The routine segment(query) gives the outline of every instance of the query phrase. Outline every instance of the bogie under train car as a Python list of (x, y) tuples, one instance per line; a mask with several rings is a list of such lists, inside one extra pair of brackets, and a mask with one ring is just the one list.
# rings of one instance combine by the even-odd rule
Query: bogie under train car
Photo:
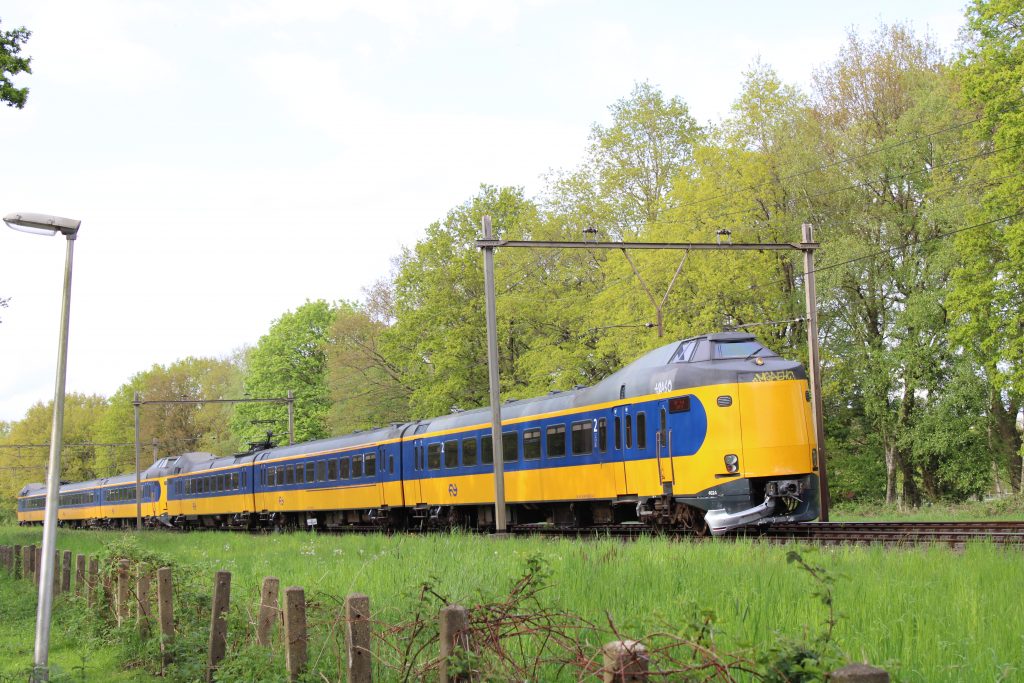
[[(649, 353), (595, 385), (502, 404), (502, 446), (508, 519), (511, 525), (544, 524), (566, 526), (637, 524), (721, 533), (742, 525), (812, 520), (818, 516), (818, 464), (806, 374), (801, 364), (781, 358), (748, 334), (719, 332), (669, 344)], [(144, 472), (143, 516), (151, 526), (229, 528), (419, 528), (452, 526), (494, 528), (494, 477), (489, 408), (288, 446), (259, 448), (228, 458), (197, 452), (160, 460)], [(62, 486), (59, 516), (62, 524), (114, 526), (135, 522), (134, 474)], [(18, 498), (18, 518), (21, 523), (41, 523), (45, 487), (30, 483)]]

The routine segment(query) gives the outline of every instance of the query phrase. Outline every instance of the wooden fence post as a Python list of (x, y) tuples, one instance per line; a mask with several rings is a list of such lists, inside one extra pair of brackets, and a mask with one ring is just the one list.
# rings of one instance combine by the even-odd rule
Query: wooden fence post
[(603, 658), (602, 679), (604, 683), (644, 683), (648, 682), (649, 655), (646, 646), (636, 641), (626, 640), (607, 643), (602, 649)]
[(370, 683), (372, 679), (372, 651), (369, 597), (363, 594), (354, 593), (347, 596), (345, 602), (347, 663), (347, 683)]
[(467, 610), (463, 607), (458, 605), (449, 605), (441, 609), (440, 616), (440, 679), (441, 683), (460, 682), (469, 681), (469, 677), (461, 675), (449, 675), (448, 668), (448, 658), (458, 649), (469, 650), (469, 636), (468, 631), (469, 623)]
[(35, 547), (34, 560), (34, 581), (37, 587), (39, 586), (41, 578), (42, 552), (42, 547)]
[(14, 555), (13, 559), (14, 565), (14, 574), (15, 578), (22, 577), (23, 579), (23, 549), (21, 545), (16, 544), (14, 547)]
[(279, 586), (279, 579), (275, 577), (265, 577), (262, 584), (257, 625), (257, 641), (260, 646), (270, 647), (271, 643), (273, 626), (280, 612), (278, 604)]
[(137, 629), (142, 639), (148, 639), (151, 631), (151, 607), (150, 603), (151, 575), (145, 566), (140, 565), (138, 569), (138, 575), (136, 589), (136, 596), (138, 604), (137, 615)]
[(116, 617), (116, 597), (114, 589), (113, 574), (111, 571), (106, 571), (102, 578), (103, 593), (104, 595), (112, 616)]
[(231, 572), (218, 571), (215, 576), (208, 654), (208, 658), (206, 678), (207, 683), (212, 683), (215, 670), (224, 657), (226, 648), (227, 626), (226, 614), (228, 610), (230, 598)]
[(174, 640), (173, 593), (172, 576), (170, 567), (162, 567), (157, 571), (158, 583), (158, 608), (161, 632), (161, 649), (164, 665), (169, 664), (172, 658), (169, 647)]
[(54, 565), (52, 580), (53, 596), (58, 596), (61, 592), (61, 552), (59, 549), (55, 549)]
[(87, 605), (92, 608), (96, 603), (96, 593), (98, 592), (99, 576), (99, 572), (98, 559), (94, 556), (89, 556), (87, 590)]
[(129, 617), (129, 567), (130, 563), (127, 559), (123, 559), (118, 562), (117, 582), (117, 596), (116, 607), (117, 623), (120, 628)]
[(84, 554), (79, 553), (76, 558), (75, 592), (77, 596), (83, 596), (85, 593), (86, 565), (86, 558)]
[(828, 675), (829, 682), (844, 683), (890, 683), (890, 676), (886, 671), (866, 664), (858, 663), (846, 666)]
[(29, 545), (23, 549), (22, 562), (22, 578), (24, 579), (31, 580), (33, 570), (32, 570), (34, 559), (34, 545)]
[(70, 592), (71, 586), (71, 575), (72, 553), (69, 549), (63, 552), (62, 572), (61, 585), (61, 590), (64, 594)]
[(290, 587), (285, 589), (284, 606), (284, 632), (286, 648), (286, 665), (289, 675), (289, 680), (295, 681), (305, 667), (307, 658), (307, 635), (304, 590), (300, 587)]

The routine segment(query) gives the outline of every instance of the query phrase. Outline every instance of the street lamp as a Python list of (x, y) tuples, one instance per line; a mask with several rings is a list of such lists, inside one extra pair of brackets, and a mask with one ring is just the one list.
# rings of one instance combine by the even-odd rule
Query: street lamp
[(62, 234), (67, 238), (67, 243), (53, 417), (47, 480), (47, 489), (45, 506), (37, 617), (35, 636), (34, 667), (31, 681), (48, 681), (48, 658), (53, 592), (54, 563), (56, 551), (56, 531), (59, 500), (60, 460), (62, 443), (71, 281), (74, 243), (81, 221), (77, 220), (41, 214), (23, 213), (13, 213), (4, 217), (4, 222), (13, 229), (34, 234), (51, 235)]

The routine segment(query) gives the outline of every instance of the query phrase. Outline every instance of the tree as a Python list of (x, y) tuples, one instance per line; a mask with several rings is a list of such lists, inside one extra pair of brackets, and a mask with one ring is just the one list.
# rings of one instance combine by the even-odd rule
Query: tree
[(10, 31), (0, 31), (0, 101), (6, 102), (8, 106), (12, 106), (20, 109), (24, 107), (28, 94), (28, 87), (16, 88), (10, 78), (23, 72), (31, 74), (31, 57), (20, 57), (22, 45), (31, 37), (31, 32), (21, 27)]
[(338, 305), (331, 333), (332, 343), (328, 346), (327, 369), (331, 400), (329, 423), (333, 433), (342, 433), (405, 420), (409, 413), (409, 401), (413, 388), (407, 382), (400, 368), (385, 352), (383, 338), (393, 320), (393, 291), (390, 282), (380, 281), (367, 291), (366, 303), (342, 302)]
[(547, 203), (558, 212), (577, 215), (586, 220), (584, 227), (594, 227), (612, 239), (636, 237), (645, 224), (655, 221), (666, 207), (665, 203), (676, 177), (691, 164), (694, 146), (701, 136), (701, 132), (684, 101), (677, 97), (666, 100), (659, 90), (647, 82), (636, 84), (630, 96), (619, 100), (610, 106), (613, 121), (607, 126), (596, 123), (592, 126), (587, 160), (578, 171), (556, 177)]
[[(137, 374), (119, 388), (111, 398), (109, 409), (96, 425), (96, 440), (103, 443), (122, 445), (97, 449), (95, 469), (99, 475), (108, 476), (134, 470), (134, 396), (137, 391), (142, 401), (220, 399), (237, 397), (241, 392), (241, 373), (236, 360), (189, 357), (166, 366), (154, 365), (148, 370)], [(154, 440), (161, 456), (176, 455), (192, 451), (208, 451), (222, 456), (234, 452), (236, 443), (229, 428), (231, 407), (223, 404), (156, 404), (140, 406), (140, 440), (143, 450), (143, 464), (151, 463)]]
[[(323, 300), (309, 301), (274, 321), (270, 329), (245, 356), (244, 390), (252, 398), (284, 398), (290, 389), (295, 394), (295, 438), (298, 442), (329, 436), (328, 415), (330, 408), (330, 396), (327, 373), (327, 348), (332, 343), (331, 332), (337, 311), (336, 307)], [(240, 445), (258, 440), (269, 430), (279, 436), (287, 433), (287, 421), (284, 406), (272, 403), (245, 403), (237, 405), (231, 422), (232, 430)]]
[(969, 132), (966, 147), (979, 157), (966, 179), (976, 188), (979, 200), (967, 202), (960, 214), (965, 223), (980, 226), (956, 236), (957, 266), (954, 271), (949, 302), (953, 324), (950, 335), (981, 367), (988, 384), (989, 439), (1002, 471), (1009, 473), (1014, 490), (1021, 490), (1023, 446), (1017, 423), (1024, 401), (1024, 167), (1019, 148), (1024, 142), (1024, 109), (1020, 98), (1024, 85), (1024, 4), (1019, 0), (974, 0), (967, 9), (967, 47), (958, 64), (965, 103), (981, 116)]
[(809, 220), (819, 226), (818, 239), (829, 246), (832, 268), (823, 257), (819, 283), (824, 333), (829, 341), (824, 354), (825, 372), (838, 379), (840, 387), (856, 387), (857, 403), (869, 424), (859, 432), (878, 432), (886, 464), (886, 501), (920, 502), (920, 462), (913, 461), (913, 430), (924, 392), (937, 388), (952, 359), (946, 336), (944, 296), (950, 265), (946, 243), (938, 238), (952, 227), (949, 213), (935, 210), (928, 197), (936, 178), (933, 169), (947, 167), (960, 151), (955, 138), (925, 135), (947, 126), (958, 117), (951, 95), (955, 85), (944, 68), (941, 54), (931, 41), (917, 38), (909, 29), (898, 25), (881, 27), (869, 41), (851, 33), (835, 62), (815, 74), (814, 112), (819, 122), (819, 150), (825, 164), (815, 178), (824, 189), (808, 193), (803, 204)]
[[(0, 451), (0, 497), (10, 502), (25, 483), (44, 481), (49, 454), (49, 445), (53, 423), (53, 400), (46, 403), (38, 402), (30, 407), (23, 419), (11, 424), (4, 441), (6, 445), (17, 445), (21, 448), (6, 448)], [(84, 480), (98, 476), (95, 467), (96, 449), (91, 445), (95, 440), (95, 428), (108, 408), (106, 399), (100, 396), (71, 393), (65, 396), (61, 461), (61, 478), (65, 480)]]

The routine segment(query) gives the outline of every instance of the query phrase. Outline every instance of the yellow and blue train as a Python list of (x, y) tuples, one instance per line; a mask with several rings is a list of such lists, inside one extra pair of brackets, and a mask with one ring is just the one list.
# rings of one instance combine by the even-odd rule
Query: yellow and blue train
[[(812, 520), (818, 516), (818, 467), (807, 377), (801, 364), (783, 359), (748, 334), (727, 331), (671, 343), (649, 353), (595, 385), (502, 404), (502, 445), (508, 520), (511, 525), (540, 524), (582, 526), (638, 523), (721, 533), (741, 525)], [(259, 448), (227, 458), (197, 452), (161, 459), (143, 473), (142, 514), (147, 524), (187, 528), (401, 528), (440, 526), (494, 528), (494, 476), (489, 409), (480, 409), (288, 446)], [(136, 514), (134, 474), (60, 486), (59, 521), (76, 527), (133, 525)], [(29, 483), (18, 496), (18, 520), (23, 523), (41, 523), (45, 504), (45, 486)]]

